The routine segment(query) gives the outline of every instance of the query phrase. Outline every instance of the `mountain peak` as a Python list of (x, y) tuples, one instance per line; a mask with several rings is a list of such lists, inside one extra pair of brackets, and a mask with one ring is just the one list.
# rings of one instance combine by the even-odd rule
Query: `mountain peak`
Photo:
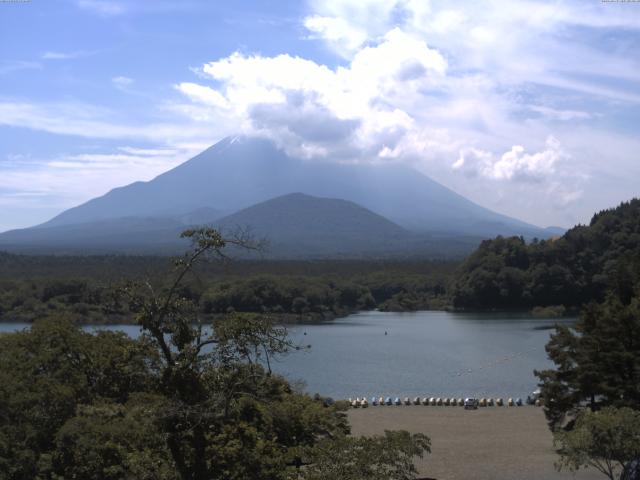
[(155, 217), (182, 214), (206, 207), (225, 212), (233, 212), (264, 201), (294, 192), (303, 195), (351, 201), (389, 219), (407, 229), (422, 232), (441, 232), (492, 237), (498, 234), (546, 237), (546, 232), (542, 229), (491, 211), (472, 202), (411, 168), (394, 165), (343, 164), (327, 161), (307, 161), (291, 157), (266, 138), (237, 135), (227, 137), (191, 159), (147, 182), (139, 182), (115, 189), (104, 195), (62, 213), (42, 226), (58, 226), (128, 216)]

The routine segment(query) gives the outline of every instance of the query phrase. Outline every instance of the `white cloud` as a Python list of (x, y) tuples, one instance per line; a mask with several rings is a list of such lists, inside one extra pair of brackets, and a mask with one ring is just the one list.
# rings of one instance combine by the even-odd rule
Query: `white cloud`
[(351, 159), (355, 156), (375, 158), (382, 152), (387, 153), (397, 148), (404, 135), (417, 127), (408, 109), (413, 107), (413, 99), (422, 89), (440, 89), (447, 69), (447, 61), (423, 41), (406, 34), (399, 29), (392, 29), (374, 43), (361, 48), (346, 66), (333, 68), (305, 59), (284, 54), (273, 57), (235, 53), (226, 58), (204, 65), (200, 71), (219, 84), (217, 89), (203, 85), (185, 82), (175, 87), (192, 101), (194, 110), (182, 107), (183, 112), (201, 119), (205, 117), (205, 107), (234, 118), (247, 131), (267, 135), (292, 151), (304, 151), (306, 155), (328, 155), (342, 159)]
[[(577, 121), (586, 126), (582, 139), (588, 143), (591, 133), (606, 127), (607, 115), (640, 101), (637, 81), (640, 76), (640, 58), (634, 55), (633, 42), (603, 34), (617, 28), (625, 36), (640, 31), (640, 9), (622, 11), (603, 4), (587, 4), (573, 0), (550, 3), (534, 0), (507, 3), (497, 0), (456, 4), (434, 0), (310, 0), (311, 11), (300, 21), (308, 33), (304, 37), (325, 43), (343, 58), (338, 67), (286, 54), (271, 57), (237, 53), (209, 63), (197, 70), (201, 79), (208, 76), (213, 82), (181, 83), (177, 87), (190, 102), (173, 106), (194, 120), (236, 124), (240, 130), (269, 136), (295, 154), (353, 161), (389, 161), (411, 163), (433, 177), (486, 205), (501, 196), (516, 195), (524, 185), (534, 185), (552, 197), (548, 208), (559, 208), (574, 202), (593, 178), (592, 174), (575, 175), (577, 163), (583, 162), (585, 173), (596, 169), (594, 153), (576, 155), (575, 141), (561, 147), (557, 138), (568, 138)], [(500, 192), (479, 193), (500, 184)], [(506, 207), (498, 209), (518, 215)], [(553, 187), (559, 181), (565, 189)]]
[(219, 92), (209, 87), (187, 82), (182, 82), (174, 87), (192, 100), (203, 103), (207, 105), (215, 107), (228, 108), (229, 104), (225, 97)]
[(5, 101), (0, 101), (0, 125), (20, 127), (62, 135), (74, 135), (88, 138), (109, 139), (126, 139), (145, 140), (173, 145), (177, 142), (200, 142), (204, 139), (211, 138), (211, 128), (207, 125), (172, 119), (175, 123), (151, 123), (143, 122), (129, 123), (118, 118), (109, 110), (82, 103), (62, 103), (40, 104), (27, 102)]
[(128, 77), (124, 76), (116, 76), (111, 79), (112, 82), (115, 87), (120, 90), (126, 91), (128, 87), (132, 85), (134, 82), (134, 80)]
[[(265, 134), (298, 156), (328, 158), (342, 161), (410, 163), (446, 185), (484, 205), (543, 224), (550, 210), (577, 206), (592, 211), (586, 201), (605, 201), (594, 185), (601, 185), (604, 171), (611, 185), (625, 184), (625, 188), (609, 188), (621, 196), (638, 193), (627, 172), (637, 172), (637, 142), (622, 128), (614, 135), (622, 119), (635, 118), (640, 100), (640, 58), (635, 54), (640, 22), (640, 9), (602, 3), (565, 0), (550, 3), (540, 0), (464, 2), (453, 3), (439, 0), (309, 0), (310, 11), (300, 20), (304, 42), (320, 42), (338, 55), (333, 64), (284, 53), (272, 56), (236, 52), (192, 70), (197, 75), (194, 81), (175, 81), (176, 96), (157, 103), (146, 121), (119, 118), (114, 112), (80, 104), (41, 104), (0, 99), (0, 124), (25, 127), (59, 134), (142, 142), (150, 148), (122, 147), (108, 157), (68, 157), (52, 159), (56, 171), (71, 171), (84, 165), (93, 172), (126, 161), (142, 166), (150, 156), (173, 158), (160, 151), (182, 150), (179, 145), (204, 147), (220, 137), (236, 132)], [(170, 11), (183, 3), (157, 1), (152, 4), (101, 0), (75, 0), (81, 7), (106, 16), (147, 11)], [(0, 73), (17, 69), (38, 67), (24, 63), (0, 64)], [(115, 76), (113, 85), (124, 90), (131, 87), (132, 79)], [(48, 52), (50, 60), (74, 53)]]
[(176, 155), (178, 152), (178, 150), (174, 149), (144, 148), (130, 147), (120, 147), (117, 149), (126, 153), (134, 155), (151, 156), (167, 156)]
[(553, 120), (567, 121), (578, 120), (585, 120), (593, 118), (595, 116), (588, 112), (583, 111), (558, 109), (546, 106), (532, 105), (529, 109)]
[(462, 171), (468, 176), (473, 177), (480, 176), (495, 180), (511, 180), (529, 182), (539, 182), (555, 174), (557, 165), (566, 155), (562, 150), (558, 140), (550, 136), (545, 143), (545, 149), (532, 154), (526, 153), (524, 147), (520, 145), (515, 145), (508, 151), (496, 158), (492, 153), (474, 148), (461, 149), (459, 158), (452, 166), (454, 170)]
[(308, 37), (311, 39), (320, 38), (328, 40), (334, 44), (339, 52), (346, 56), (353, 52), (368, 40), (367, 32), (359, 28), (353, 26), (343, 18), (335, 17), (326, 17), (318, 15), (312, 15), (304, 19), (304, 26), (313, 34)]
[(157, 149), (125, 146), (101, 153), (90, 153), (58, 155), (51, 159), (21, 158), (7, 162), (0, 162), (0, 205), (23, 213), (26, 218), (0, 218), (0, 231), (5, 229), (29, 226), (46, 220), (63, 209), (71, 207), (107, 192), (115, 187), (138, 181), (147, 181), (188, 159), (201, 151), (202, 145), (197, 144), (193, 145), (188, 144), (180, 147)]
[(41, 58), (45, 60), (68, 60), (80, 58), (92, 55), (98, 52), (92, 52), (81, 50), (69, 52), (52, 51), (48, 51), (42, 54)]

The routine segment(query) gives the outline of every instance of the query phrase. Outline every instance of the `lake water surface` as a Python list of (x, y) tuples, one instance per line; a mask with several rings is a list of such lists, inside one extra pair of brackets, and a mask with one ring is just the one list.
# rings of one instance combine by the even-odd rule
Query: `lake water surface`
[[(303, 380), (308, 392), (339, 398), (362, 396), (428, 396), (525, 397), (536, 388), (537, 380), (533, 373), (533, 369), (543, 369), (552, 365), (547, 358), (544, 347), (555, 323), (572, 324), (575, 319), (536, 319), (526, 315), (494, 313), (457, 313), (429, 311), (407, 313), (363, 312), (327, 323), (289, 326), (289, 333), (294, 341), (302, 345), (311, 345), (311, 350), (294, 352), (273, 363), (272, 367), (292, 381)], [(139, 327), (119, 325), (98, 328), (122, 329), (132, 336), (138, 336)], [(0, 323), (0, 331), (15, 331), (29, 325)]]

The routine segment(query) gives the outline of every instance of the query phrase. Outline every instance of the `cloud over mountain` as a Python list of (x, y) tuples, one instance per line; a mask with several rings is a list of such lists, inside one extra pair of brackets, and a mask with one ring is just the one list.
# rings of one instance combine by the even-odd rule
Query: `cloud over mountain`
[[(492, 189), (491, 182), (501, 182), (502, 197), (493, 197), (496, 206), (506, 194), (520, 195), (524, 183), (543, 187), (555, 207), (564, 209), (579, 197), (590, 174), (575, 176), (576, 158), (564, 143), (570, 135), (567, 125), (594, 120), (599, 114), (584, 109), (587, 96), (607, 103), (635, 97), (634, 91), (611, 89), (600, 75), (632, 79), (638, 61), (605, 55), (589, 36), (579, 43), (566, 40), (567, 31), (593, 32), (610, 28), (640, 29), (640, 25), (622, 14), (571, 1), (550, 5), (535, 1), (510, 4), (494, 1), (453, 6), (436, 1), (331, 0), (311, 2), (311, 11), (302, 21), (308, 40), (320, 40), (344, 60), (333, 65), (290, 54), (268, 55), (238, 52), (202, 65), (198, 71), (203, 80), (175, 85), (196, 107), (226, 118), (245, 133), (265, 135), (294, 155), (343, 161), (400, 162), (413, 164), (474, 198), (487, 200), (480, 190)], [(462, 172), (464, 178), (475, 178), (476, 185), (457, 179)], [(573, 100), (567, 100), (566, 91), (572, 92)]]
[[(636, 152), (639, 144), (634, 127), (640, 119), (640, 8), (628, 2), (585, 2), (580, 0), (451, 2), (440, 0), (315, 0), (246, 5), (203, 2), (96, 0), (72, 0), (65, 9), (42, 4), (50, 23), (41, 25), (33, 40), (16, 46), (14, 56), (0, 63), (0, 76), (6, 81), (0, 105), (0, 203), (14, 205), (10, 218), (0, 229), (34, 222), (40, 207), (68, 206), (132, 180), (135, 173), (143, 181), (227, 135), (242, 133), (267, 137), (298, 158), (346, 163), (389, 163), (409, 165), (488, 208), (536, 223), (568, 225), (588, 219), (592, 212), (638, 194), (634, 180), (640, 173)], [(82, 26), (87, 41), (80, 48), (49, 30), (65, 22)], [(122, 147), (178, 152), (169, 165), (165, 156), (143, 160), (123, 154)], [(8, 27), (8, 35), (18, 35), (37, 20), (24, 8), (25, 17)], [(18, 211), (15, 197), (32, 193), (33, 209)]]

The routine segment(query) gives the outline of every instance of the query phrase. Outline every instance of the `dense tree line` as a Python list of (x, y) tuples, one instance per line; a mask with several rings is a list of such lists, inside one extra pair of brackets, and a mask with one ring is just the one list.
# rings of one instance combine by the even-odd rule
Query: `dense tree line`
[(640, 478), (640, 353), (640, 269), (632, 264), (626, 271), (623, 283), (614, 282), (603, 302), (591, 302), (584, 307), (574, 327), (558, 326), (545, 348), (556, 368), (536, 372), (540, 380), (541, 393), (546, 415), (561, 457), (558, 467), (574, 470), (585, 467), (595, 468), (611, 480)]
[(457, 274), (451, 294), (452, 303), (457, 308), (478, 309), (495, 308), (500, 309), (560, 305), (568, 307), (578, 307), (592, 301), (603, 301), (607, 291), (613, 289), (628, 297), (631, 293), (629, 287), (631, 278), (640, 268), (640, 200), (635, 199), (616, 208), (596, 213), (588, 226), (576, 226), (559, 238), (532, 242), (528, 244), (520, 237), (488, 239), (462, 264)]
[(143, 334), (137, 340), (110, 330), (89, 334), (59, 314), (40, 319), (24, 331), (0, 335), (0, 480), (63, 479), (112, 480), (121, 479), (200, 480), (225, 479), (287, 480), (385, 478), (404, 480), (415, 478), (414, 458), (429, 452), (430, 442), (427, 436), (400, 431), (372, 437), (351, 438), (344, 411), (348, 406), (297, 392), (284, 379), (270, 372), (269, 358), (295, 352), (297, 347), (286, 337), (286, 329), (274, 326), (265, 316), (229, 314), (204, 329), (198, 306), (184, 286), (198, 259), (207, 254), (219, 255), (229, 242), (213, 230), (193, 230), (183, 235), (194, 240), (193, 250), (177, 261), (175, 270), (158, 290), (145, 281), (128, 283), (121, 291), (121, 300), (133, 314)]
[(545, 409), (551, 428), (556, 429), (584, 408), (596, 411), (604, 406), (629, 407), (640, 411), (640, 288), (640, 282), (635, 282), (636, 291), (630, 298), (622, 298), (611, 291), (604, 302), (588, 304), (574, 327), (558, 326), (546, 348), (550, 358), (557, 368), (538, 372), (542, 387), (542, 395), (545, 399)]
[[(361, 309), (400, 311), (452, 307), (458, 309), (531, 309), (537, 307), (563, 306), (574, 311), (590, 301), (602, 301), (610, 288), (629, 296), (629, 280), (640, 267), (640, 200), (634, 200), (595, 215), (588, 226), (576, 226), (560, 238), (527, 242), (521, 237), (499, 238), (485, 241), (462, 264), (423, 260), (390, 260), (240, 261), (229, 263), (204, 263), (197, 267), (197, 277), (183, 286), (185, 294), (196, 300), (202, 313), (215, 315), (230, 311), (247, 312), (266, 312), (284, 316), (315, 319), (336, 317)], [(131, 317), (113, 297), (113, 290), (129, 278), (144, 278), (158, 287), (162, 286), (164, 257), (110, 256), (70, 257), (0, 254), (0, 321), (29, 321), (51, 312), (66, 312), (94, 323), (130, 321)]]
[[(206, 315), (217, 315), (233, 311), (242, 312), (269, 313), (284, 317), (288, 320), (305, 319), (327, 319), (348, 314), (360, 310), (375, 309), (399, 311), (435, 308), (446, 304), (447, 283), (455, 265), (450, 263), (427, 263), (420, 265), (397, 263), (350, 263), (356, 268), (348, 274), (340, 262), (293, 262), (282, 264), (278, 262), (244, 263), (250, 272), (241, 274), (236, 264), (225, 268), (213, 263), (199, 267), (196, 275), (182, 286), (182, 293), (196, 302), (200, 312)], [(165, 276), (155, 265), (155, 259), (149, 258), (141, 259), (133, 258), (134, 265), (120, 277), (97, 270), (93, 276), (73, 277), (71, 268), (65, 269), (69, 276), (54, 277), (21, 275), (14, 278), (0, 278), (0, 321), (30, 322), (37, 318), (55, 313), (65, 313), (87, 323), (115, 323), (132, 321), (132, 315), (118, 297), (118, 291), (140, 266), (140, 277), (146, 278), (155, 288), (162, 288)], [(34, 260), (30, 257), (12, 256), (26, 262), (43, 263), (46, 271), (50, 262), (56, 263), (61, 261), (54, 257), (44, 257)], [(113, 261), (119, 266), (120, 257), (112, 257)], [(81, 261), (79, 271), (85, 272)], [(113, 264), (106, 272), (113, 272)]]

